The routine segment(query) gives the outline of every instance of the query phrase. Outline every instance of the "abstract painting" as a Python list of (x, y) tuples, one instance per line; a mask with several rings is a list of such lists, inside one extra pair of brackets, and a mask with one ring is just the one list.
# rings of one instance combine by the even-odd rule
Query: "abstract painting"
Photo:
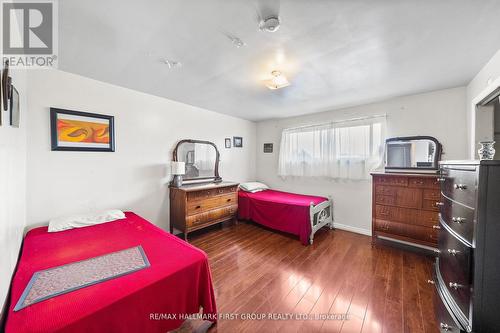
[(50, 109), (52, 150), (77, 151), (101, 151), (114, 152), (114, 117), (105, 115), (52, 108)]

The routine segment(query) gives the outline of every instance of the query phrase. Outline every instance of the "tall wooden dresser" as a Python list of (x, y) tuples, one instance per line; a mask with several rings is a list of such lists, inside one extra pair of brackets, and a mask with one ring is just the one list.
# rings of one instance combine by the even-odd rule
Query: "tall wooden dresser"
[(197, 184), (185, 185), (181, 187), (170, 187), (170, 232), (173, 233), (173, 227), (183, 232), (185, 241), (190, 232), (208, 227), (209, 226), (226, 221), (235, 219), (238, 207), (238, 199), (237, 194), (238, 184), (231, 182), (218, 182), (220, 183)]
[(440, 220), (441, 229), (439, 241), (439, 254), (436, 260), (434, 281), (437, 291), (436, 309), (440, 332), (470, 332), (479, 333), (500, 332), (500, 318), (499, 314), (500, 304), (500, 160), (494, 161), (448, 161), (440, 162), (441, 167), (442, 193)]
[(440, 186), (437, 174), (416, 174), (376, 172), (372, 173), (373, 181), (372, 204), (372, 236), (374, 241), (378, 238), (400, 241), (414, 245), (422, 245), (433, 248), (437, 248), (439, 225), (438, 212), (439, 214)]

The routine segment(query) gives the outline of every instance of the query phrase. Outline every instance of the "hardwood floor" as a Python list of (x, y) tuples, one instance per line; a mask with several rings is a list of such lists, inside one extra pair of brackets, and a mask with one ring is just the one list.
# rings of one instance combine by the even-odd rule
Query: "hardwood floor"
[[(236, 225), (195, 236), (189, 242), (204, 250), (208, 255), (212, 273), (219, 314), (239, 314), (240, 318), (221, 319), (209, 332), (337, 332), (347, 333), (410, 332), (438, 332), (432, 300), (433, 286), (427, 283), (431, 276), (432, 258), (393, 247), (381, 245), (372, 246), (370, 237), (339, 230), (322, 230), (317, 233), (313, 246), (304, 246), (293, 237), (268, 230), (259, 226), (240, 222)], [(331, 314), (347, 314), (347, 319), (327, 320), (304, 320), (300, 318), (292, 320), (271, 320), (267, 318), (256, 320), (243, 320), (241, 316), (250, 314), (267, 316), (270, 312), (277, 315), (292, 314), (315, 316)], [(196, 330), (198, 323), (186, 322), (179, 331)]]

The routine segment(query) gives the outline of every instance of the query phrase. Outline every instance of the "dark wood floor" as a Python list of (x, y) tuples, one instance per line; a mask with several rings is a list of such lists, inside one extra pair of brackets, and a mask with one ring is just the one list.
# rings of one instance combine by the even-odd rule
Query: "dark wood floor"
[[(367, 332), (371, 333), (384, 332), (438, 332), (432, 300), (433, 286), (427, 283), (431, 276), (431, 258), (394, 247), (382, 245), (372, 246), (370, 237), (339, 230), (322, 230), (316, 234), (314, 245), (305, 247), (295, 238), (268, 230), (256, 225), (241, 223), (195, 236), (189, 242), (202, 249), (208, 254), (211, 268), (219, 313), (253, 314), (284, 313), (308, 314), (313, 317), (320, 314), (348, 314), (348, 320), (221, 320), (208, 332)], [(197, 323), (184, 323), (180, 331), (189, 331), (196, 328)]]

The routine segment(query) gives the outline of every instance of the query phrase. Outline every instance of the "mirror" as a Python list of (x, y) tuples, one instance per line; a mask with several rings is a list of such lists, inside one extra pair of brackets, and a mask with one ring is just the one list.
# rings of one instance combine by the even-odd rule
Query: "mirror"
[(438, 169), (438, 163), (441, 157), (442, 147), (438, 140), (433, 137), (425, 136), (415, 136), (413, 137), (403, 137), (391, 138), (386, 140), (386, 162), (385, 169), (388, 171), (404, 170), (411, 169), (415, 171), (421, 170), (434, 171)]
[(215, 144), (209, 141), (193, 140), (180, 140), (176, 146), (173, 153), (173, 160), (176, 161), (185, 163), (185, 168), (184, 183), (204, 182), (218, 182), (222, 180), (219, 175), (218, 169), (220, 154)]

